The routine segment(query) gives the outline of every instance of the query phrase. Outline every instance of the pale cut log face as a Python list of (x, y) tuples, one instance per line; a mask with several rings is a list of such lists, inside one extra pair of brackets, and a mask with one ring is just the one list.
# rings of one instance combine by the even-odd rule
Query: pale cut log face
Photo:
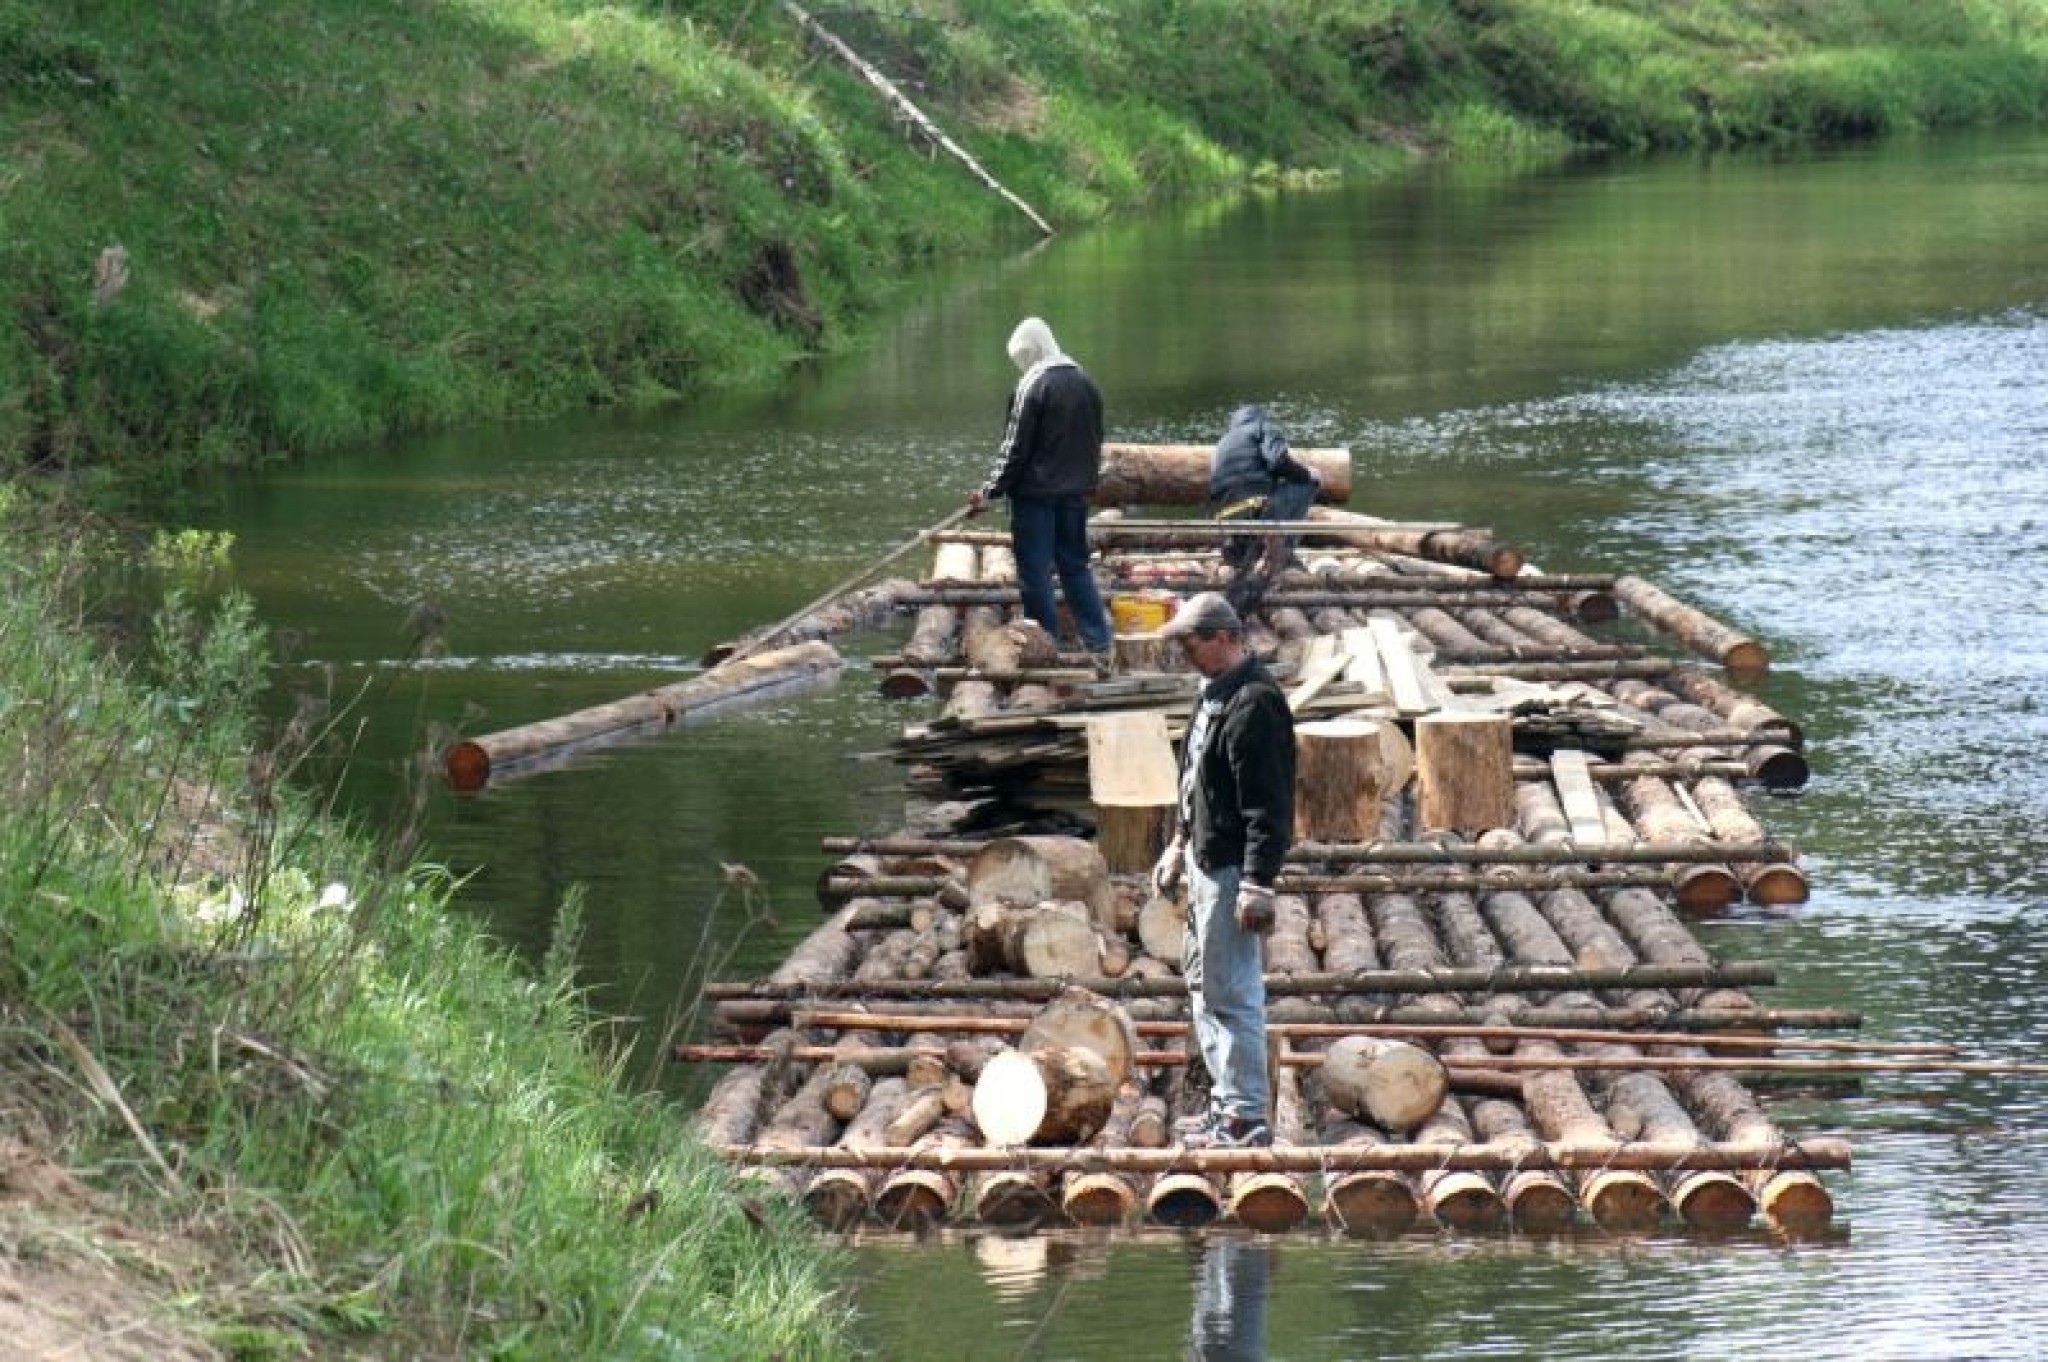
[(990, 1146), (1012, 1146), (1025, 1144), (1042, 1123), (1047, 1109), (1047, 1090), (1037, 1065), (1023, 1053), (1007, 1049), (987, 1060), (976, 1084), (972, 1103), (974, 1120)]

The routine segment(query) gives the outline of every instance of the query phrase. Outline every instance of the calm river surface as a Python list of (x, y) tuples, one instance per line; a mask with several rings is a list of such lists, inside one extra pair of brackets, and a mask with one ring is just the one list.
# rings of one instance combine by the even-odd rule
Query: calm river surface
[[(2048, 1058), (2048, 770), (2048, 138), (2003, 137), (1907, 144), (1807, 157), (1633, 163), (1522, 175), (1446, 170), (1336, 192), (1257, 198), (1089, 234), (929, 287), (863, 353), (822, 364), (773, 393), (677, 413), (477, 431), (329, 462), (231, 490), (203, 523), (236, 531), (239, 578), (291, 644), (286, 687), (359, 695), (349, 800), (368, 822), (397, 817), (402, 759), (435, 723), (484, 732), (612, 699), (687, 671), (705, 647), (787, 613), (952, 509), (983, 473), (1012, 378), (1002, 342), (1018, 317), (1040, 313), (1105, 386), (1116, 437), (1209, 441), (1237, 402), (1270, 401), (1302, 444), (1352, 446), (1361, 510), (1492, 525), (1548, 568), (1646, 574), (1764, 639), (1778, 660), (1765, 695), (1807, 725), (1815, 781), (1761, 813), (1807, 852), (1814, 901), (1794, 917), (1727, 921), (1699, 929), (1724, 955), (1779, 963), (1778, 1004), (1861, 1007), (1874, 1038), (1962, 1040), (1989, 1056)], [(1828, 1241), (1411, 1236), (1390, 1244), (1227, 1235), (862, 1242), (853, 1254), (862, 1334), (878, 1356), (923, 1358), (2014, 1357), (2048, 1354), (2048, 1080), (1874, 1078), (1857, 1093), (1797, 1094), (1776, 1106), (1782, 1124), (1855, 1137), (1858, 1168), (1835, 1178), (1839, 1232)], [(706, 975), (759, 970), (813, 923), (818, 836), (891, 828), (903, 809), (890, 764), (860, 760), (920, 711), (880, 700), (858, 666), (837, 682), (456, 799), (431, 792), (425, 834), (435, 857), (472, 876), (462, 904), (528, 952), (542, 950), (565, 892), (586, 889), (585, 968), (601, 1003), (660, 1027)], [(721, 891), (720, 862), (745, 863), (768, 885), (775, 921), (743, 932), (747, 910)], [(424, 600), (445, 614), (445, 657), (409, 663), (404, 620)]]

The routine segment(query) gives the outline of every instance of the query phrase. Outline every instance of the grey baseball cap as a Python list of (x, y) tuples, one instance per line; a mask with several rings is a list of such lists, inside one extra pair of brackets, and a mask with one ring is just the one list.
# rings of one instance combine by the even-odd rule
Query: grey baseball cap
[(1243, 622), (1235, 609), (1220, 592), (1201, 592), (1181, 603), (1172, 619), (1160, 631), (1160, 637), (1177, 638), (1195, 632), (1229, 631), (1242, 634)]

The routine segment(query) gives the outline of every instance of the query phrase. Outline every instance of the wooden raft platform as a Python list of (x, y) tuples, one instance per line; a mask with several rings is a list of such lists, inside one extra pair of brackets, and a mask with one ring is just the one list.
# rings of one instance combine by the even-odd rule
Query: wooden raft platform
[[(766, 979), (711, 984), (717, 1043), (678, 1047), (677, 1058), (731, 1064), (701, 1109), (697, 1132), (754, 1178), (801, 1199), (824, 1225), (1235, 1223), (1264, 1231), (1319, 1226), (1376, 1237), (1431, 1223), (1454, 1230), (1768, 1226), (1807, 1235), (1829, 1227), (1834, 1200), (1820, 1174), (1850, 1165), (1846, 1141), (1782, 1131), (1767, 1112), (1763, 1078), (1890, 1072), (1954, 1050), (1802, 1035), (1860, 1024), (1852, 1012), (1767, 1007), (1768, 965), (1714, 959), (1686, 922), (1743, 902), (1782, 912), (1808, 895), (1796, 852), (1766, 836), (1745, 795), (1806, 782), (1801, 729), (1734, 684), (1769, 666), (1762, 646), (1635, 578), (1545, 575), (1482, 530), (1404, 526), (1319, 508), (1296, 558), (1248, 621), (1248, 642), (1280, 675), (1301, 729), (1296, 836), (1266, 951), (1276, 1144), (1271, 1150), (1191, 1151), (1176, 1144), (1172, 1121), (1205, 1105), (1201, 1064), (1189, 1062), (1179, 948), (1186, 908), (1151, 896), (1145, 872), (1167, 833), (1173, 748), (1197, 681), (1151, 636), (1122, 634), (1107, 678), (1016, 617), (1013, 562), (999, 533), (942, 534), (925, 580), (898, 597), (917, 612), (908, 642), (875, 663), (887, 694), (943, 696), (939, 716), (908, 725), (892, 751), (916, 800), (892, 834), (824, 839), (823, 921)], [(1095, 521), (1101, 580), (1117, 598), (1223, 586), (1217, 525), (1123, 520), (1112, 511)]]

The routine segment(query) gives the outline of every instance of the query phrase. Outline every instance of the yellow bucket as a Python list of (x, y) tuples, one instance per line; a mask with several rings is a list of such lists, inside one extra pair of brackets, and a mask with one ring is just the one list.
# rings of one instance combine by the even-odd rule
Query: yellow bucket
[(1116, 632), (1120, 634), (1140, 634), (1158, 631), (1172, 618), (1177, 599), (1168, 592), (1148, 592), (1131, 594), (1113, 594), (1110, 600), (1110, 611)]

